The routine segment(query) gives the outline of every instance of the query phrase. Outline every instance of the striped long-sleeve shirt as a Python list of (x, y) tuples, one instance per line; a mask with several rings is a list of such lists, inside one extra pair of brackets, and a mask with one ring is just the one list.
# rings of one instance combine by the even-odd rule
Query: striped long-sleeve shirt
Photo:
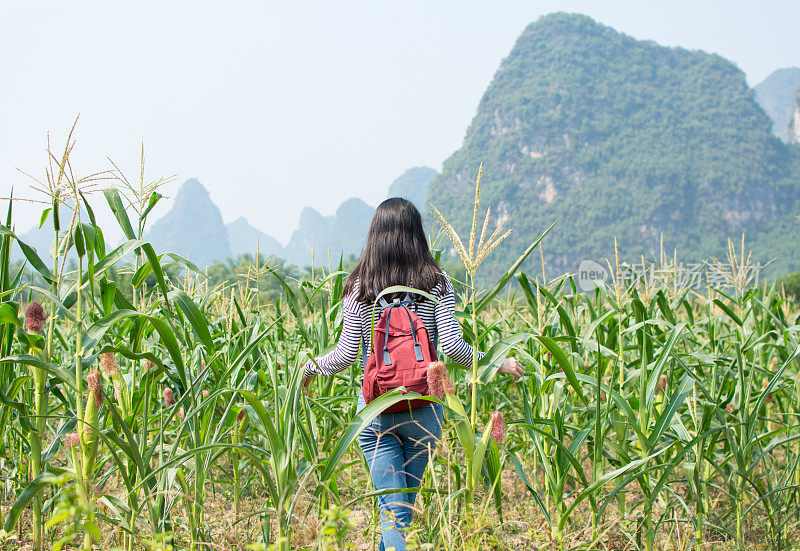
[[(354, 297), (357, 292), (357, 283), (354, 292), (343, 298), (343, 329), (335, 349), (323, 356), (316, 358), (316, 364), (310, 360), (304, 367), (307, 376), (315, 374), (332, 375), (352, 365), (362, 353), (362, 343), (367, 343), (367, 349), (371, 351), (372, 339), (371, 330), (373, 309), (372, 305), (357, 302)], [(454, 316), (455, 306), (455, 294), (451, 281), (447, 280), (443, 293), (439, 284), (429, 293), (439, 299), (436, 303), (428, 299), (418, 302), (416, 314), (421, 318), (431, 338), (437, 333), (442, 352), (452, 360), (465, 366), (472, 363), (472, 347), (462, 339), (460, 327)], [(380, 316), (381, 308), (374, 308), (375, 324)]]

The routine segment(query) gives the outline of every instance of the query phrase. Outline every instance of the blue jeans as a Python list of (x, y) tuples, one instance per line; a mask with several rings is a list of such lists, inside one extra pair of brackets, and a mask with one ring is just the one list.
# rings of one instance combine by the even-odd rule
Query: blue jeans
[[(358, 437), (359, 444), (366, 458), (375, 490), (410, 488), (421, 486), (423, 475), (429, 461), (435, 451), (436, 444), (441, 434), (442, 406), (438, 404), (431, 404), (406, 412), (379, 414)], [(406, 547), (404, 535), (411, 523), (413, 508), (417, 492), (404, 493), (391, 493), (378, 496), (380, 507), (382, 535), (380, 551), (384, 551), (393, 548), (397, 551), (404, 551)], [(359, 412), (364, 406), (364, 397), (360, 396), (358, 407)]]

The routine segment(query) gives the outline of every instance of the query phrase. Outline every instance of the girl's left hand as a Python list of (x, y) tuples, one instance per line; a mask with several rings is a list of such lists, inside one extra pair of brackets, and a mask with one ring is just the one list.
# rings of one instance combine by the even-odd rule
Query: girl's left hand
[(519, 380), (524, 374), (524, 368), (520, 362), (514, 358), (509, 357), (504, 360), (497, 372), (512, 375), (515, 381)]

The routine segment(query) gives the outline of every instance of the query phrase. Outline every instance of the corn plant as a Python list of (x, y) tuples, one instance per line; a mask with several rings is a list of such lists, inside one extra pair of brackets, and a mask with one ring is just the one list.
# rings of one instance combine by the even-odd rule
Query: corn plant
[(478, 437), (477, 416), (479, 383), (485, 383), (494, 377), (506, 352), (515, 344), (525, 338), (525, 334), (510, 335), (494, 350), (484, 358), (483, 367), (479, 373), (479, 344), (483, 341), (478, 320), (479, 313), (486, 308), (514, 275), (519, 267), (541, 241), (553, 225), (538, 237), (499, 280), (493, 288), (479, 297), (476, 285), (476, 273), (481, 264), (496, 247), (510, 234), (511, 230), (501, 234), (501, 226), (497, 226), (491, 235), (486, 236), (492, 210), (487, 210), (478, 239), (476, 234), (482, 172), (482, 163), (476, 181), (473, 217), (467, 247), (463, 242), (454, 228), (434, 206), (434, 215), (455, 248), (466, 270), (467, 276), (466, 286), (467, 296), (465, 303), (469, 317), (472, 341), (472, 367), (465, 380), (470, 389), (470, 412), (468, 418), (463, 406), (453, 393), (447, 393), (447, 406), (455, 413), (456, 433), (465, 455), (466, 477), (465, 502), (469, 510), (473, 505), (475, 492), (483, 467), (491, 425), (488, 425), (482, 436)]

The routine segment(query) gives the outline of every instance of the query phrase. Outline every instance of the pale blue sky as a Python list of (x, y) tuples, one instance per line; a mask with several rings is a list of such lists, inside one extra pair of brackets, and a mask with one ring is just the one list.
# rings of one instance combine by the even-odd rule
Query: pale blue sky
[[(38, 175), (43, 173), (45, 136), (49, 130), (59, 146), (75, 115), (81, 112), (74, 161), (80, 174), (108, 168), (108, 156), (136, 175), (139, 141), (144, 139), (150, 176), (197, 177), (209, 190), (227, 223), (244, 214), (256, 227), (286, 242), (304, 205), (329, 214), (347, 197), (357, 196), (374, 205), (384, 197), (389, 183), (409, 166), (427, 165), (436, 168), (459, 146), (481, 96), (498, 65), (526, 25), (552, 11), (581, 12), (636, 38), (717, 53), (735, 62), (755, 85), (776, 68), (800, 65), (800, 1), (579, 1), (231, 2), (48, 2), (5, 2), (0, 5), (0, 63), (4, 76), (0, 92), (0, 180), (2, 193), (28, 194), (26, 179), (14, 170), (15, 166)], [(15, 225), (21, 231), (37, 222), (38, 210), (19, 204)]]

